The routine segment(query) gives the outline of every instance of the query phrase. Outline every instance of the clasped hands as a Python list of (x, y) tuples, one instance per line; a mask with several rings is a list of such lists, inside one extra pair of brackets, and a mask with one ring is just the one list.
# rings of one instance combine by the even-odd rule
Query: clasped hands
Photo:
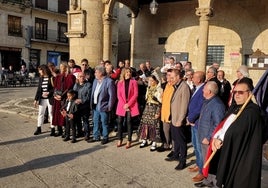
[(73, 119), (73, 114), (67, 114), (66, 110), (62, 110), (61, 113), (63, 117), (67, 117), (66, 116), (70, 118), (71, 119)]

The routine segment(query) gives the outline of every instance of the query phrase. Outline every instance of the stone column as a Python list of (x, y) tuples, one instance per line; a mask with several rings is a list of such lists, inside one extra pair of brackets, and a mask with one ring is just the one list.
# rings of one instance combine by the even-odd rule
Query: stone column
[(103, 60), (111, 60), (112, 47), (111, 43), (112, 31), (112, 16), (109, 14), (104, 14), (103, 17)]
[(70, 11), (68, 11), (68, 33), (66, 34), (69, 38), (70, 54), (70, 58), (74, 59), (78, 65), (80, 63), (81, 59), (86, 58), (89, 60), (90, 66), (94, 67), (103, 57), (103, 25), (102, 14), (104, 10), (103, 2), (99, 0), (80, 0), (78, 1), (71, 1), (75, 3), (70, 4)]
[(132, 12), (131, 22), (131, 26), (130, 30), (131, 34), (131, 42), (130, 46), (131, 44), (130, 51), (130, 63), (132, 67), (134, 66), (135, 68), (134, 63), (134, 46), (135, 48), (134, 44), (134, 41), (135, 37), (134, 39), (135, 33), (134, 34), (135, 28), (135, 18), (133, 13)]
[(200, 17), (199, 22), (199, 37), (197, 42), (198, 46), (198, 55), (197, 70), (206, 71), (206, 66), (207, 50), (208, 44), (209, 26), (209, 18), (213, 16), (213, 12), (212, 8), (197, 8), (196, 11), (196, 15)]

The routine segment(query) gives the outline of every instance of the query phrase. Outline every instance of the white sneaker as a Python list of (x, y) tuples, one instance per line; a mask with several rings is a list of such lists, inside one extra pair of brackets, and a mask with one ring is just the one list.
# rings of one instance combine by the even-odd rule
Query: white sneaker
[(157, 147), (156, 146), (156, 142), (153, 142), (151, 147), (150, 150), (151, 151), (155, 151)]
[(142, 140), (142, 143), (140, 144), (140, 148), (142, 148), (146, 146), (147, 146), (147, 141), (146, 140)]

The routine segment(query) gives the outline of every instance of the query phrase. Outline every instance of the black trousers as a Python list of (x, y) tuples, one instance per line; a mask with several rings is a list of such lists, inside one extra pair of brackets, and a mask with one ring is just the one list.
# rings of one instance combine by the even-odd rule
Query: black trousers
[(66, 137), (70, 137), (70, 131), (72, 128), (72, 138), (73, 140), (76, 139), (76, 126), (75, 119), (71, 119), (67, 117), (64, 119), (66, 119), (65, 134)]
[(123, 127), (124, 121), (126, 122), (128, 135), (128, 141), (131, 141), (132, 135), (132, 127), (131, 116), (129, 111), (127, 111), (124, 117), (122, 116), (118, 116), (118, 136), (119, 140), (122, 140), (123, 138)]
[(177, 127), (176, 127), (173, 125), (171, 125), (171, 135), (172, 139), (174, 142), (174, 156), (178, 158), (181, 163), (186, 163), (187, 151), (187, 145), (185, 131), (185, 126)]

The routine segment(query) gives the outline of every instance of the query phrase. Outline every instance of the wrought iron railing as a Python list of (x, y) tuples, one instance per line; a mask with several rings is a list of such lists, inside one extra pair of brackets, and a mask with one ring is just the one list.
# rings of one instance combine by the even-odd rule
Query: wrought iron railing
[(47, 41), (51, 42), (55, 42), (68, 43), (68, 39), (63, 33), (59, 33), (59, 31), (57, 30), (47, 29), (49, 30), (43, 31), (39, 30), (35, 27), (28, 26), (26, 30), (28, 34), (25, 35), (29, 37), (27, 38), (33, 39)]
[(26, 7), (31, 7), (32, 5), (32, 4), (31, 0), (0, 0), (1, 3), (7, 3), (18, 4), (22, 5)]

